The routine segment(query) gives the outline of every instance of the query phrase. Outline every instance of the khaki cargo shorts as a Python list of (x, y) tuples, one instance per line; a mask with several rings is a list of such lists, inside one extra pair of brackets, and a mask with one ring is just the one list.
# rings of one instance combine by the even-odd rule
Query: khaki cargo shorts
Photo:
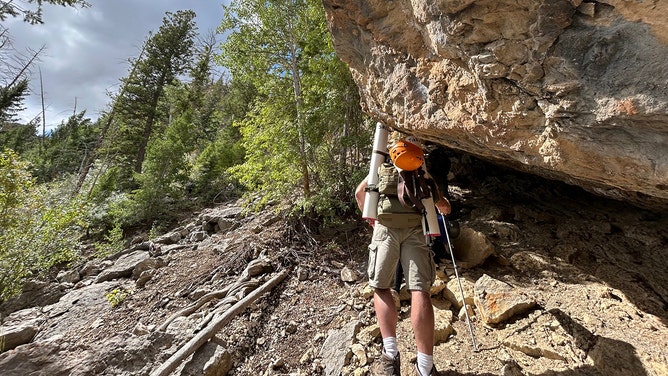
[(388, 289), (394, 287), (396, 269), (399, 262), (401, 262), (408, 290), (414, 290), (429, 291), (435, 280), (435, 265), (432, 251), (426, 243), (421, 225), (409, 228), (389, 228), (377, 222), (374, 227), (373, 236), (369, 249), (368, 275), (370, 287), (381, 289)]

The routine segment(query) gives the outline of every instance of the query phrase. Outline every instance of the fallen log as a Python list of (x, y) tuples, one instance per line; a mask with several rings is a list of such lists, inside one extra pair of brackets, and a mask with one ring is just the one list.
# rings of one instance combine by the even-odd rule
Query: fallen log
[(206, 303), (214, 299), (219, 299), (224, 297), (228, 294), (229, 286), (224, 289), (208, 293), (200, 298), (194, 303), (170, 316), (161, 326), (156, 329), (157, 331), (164, 332), (172, 321), (176, 319), (177, 317), (190, 315)]
[(238, 282), (230, 288), (226, 297), (214, 307), (212, 311), (200, 321), (196, 328), (195, 333), (199, 332), (208, 326), (209, 322), (215, 317), (228, 310), (232, 306), (238, 302), (250, 292), (256, 289), (259, 284), (259, 280), (252, 280), (239, 283)]
[(152, 372), (149, 376), (166, 376), (175, 370), (184, 359), (193, 353), (204, 344), (228, 323), (233, 318), (244, 310), (253, 302), (266, 292), (270, 291), (274, 287), (280, 283), (287, 275), (287, 271), (283, 271), (241, 300), (213, 322), (213, 324), (202, 331), (194, 337), (159, 367)]
[[(234, 284), (223, 289), (208, 293), (194, 303), (170, 316), (161, 326), (157, 328), (157, 331), (164, 332), (167, 328), (177, 317), (190, 315), (206, 303), (214, 299), (219, 299), (231, 295), (237, 294), (241, 290), (254, 290), (257, 286), (257, 282), (249, 280), (252, 276), (260, 274), (271, 269), (271, 265), (267, 259), (255, 259), (249, 263), (238, 281)], [(220, 304), (216, 306), (214, 313), (218, 311)], [(209, 317), (203, 325), (206, 325), (210, 319)]]

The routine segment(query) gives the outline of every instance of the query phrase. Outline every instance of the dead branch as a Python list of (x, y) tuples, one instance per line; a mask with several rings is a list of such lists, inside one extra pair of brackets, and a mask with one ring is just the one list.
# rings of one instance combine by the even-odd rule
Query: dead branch
[(237, 282), (222, 289), (208, 293), (200, 298), (194, 303), (170, 316), (164, 323), (157, 328), (157, 331), (165, 331), (171, 322), (178, 317), (190, 315), (206, 303), (214, 299), (226, 298), (221, 303), (217, 304), (214, 310), (200, 326), (199, 330), (208, 323), (214, 315), (222, 312), (221, 305), (225, 309), (234, 304), (258, 286), (259, 282), (255, 280), (248, 280), (251, 277), (265, 272), (272, 267), (266, 259), (256, 259), (249, 263)]
[(283, 271), (277, 275), (233, 306), (221, 316), (209, 327), (195, 336), (164, 363), (150, 374), (150, 376), (166, 376), (176, 369), (183, 360), (194, 352), (211, 338), (239, 313), (243, 312), (250, 304), (277, 285), (287, 276), (287, 271)]
[(228, 286), (223, 289), (211, 292), (206, 294), (192, 304), (175, 313), (166, 320), (161, 326), (156, 329), (158, 331), (165, 331), (171, 322), (177, 318), (177, 317), (190, 315), (206, 303), (214, 299), (218, 299), (222, 298), (226, 296), (230, 288)]

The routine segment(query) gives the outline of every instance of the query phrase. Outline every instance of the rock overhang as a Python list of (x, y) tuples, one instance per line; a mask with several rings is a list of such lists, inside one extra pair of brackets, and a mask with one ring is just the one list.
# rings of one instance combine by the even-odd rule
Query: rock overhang
[(658, 15), (668, 10), (668, 5), (618, 1), (595, 2), (569, 1), (418, 1), (351, 1), (323, 0), (337, 54), (348, 64), (361, 93), (364, 110), (374, 119), (423, 139), (471, 154), (494, 163), (575, 185), (604, 196), (655, 209), (668, 209), (668, 65), (668, 22)]

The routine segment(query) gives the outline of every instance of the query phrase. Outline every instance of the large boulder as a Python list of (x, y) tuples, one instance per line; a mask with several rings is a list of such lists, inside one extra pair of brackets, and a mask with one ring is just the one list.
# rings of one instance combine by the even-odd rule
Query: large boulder
[(365, 1), (323, 0), (337, 54), (348, 64), (361, 92), (364, 110), (378, 121), (421, 138), (465, 152), (498, 164), (576, 185), (601, 195), (624, 200), (641, 206), (668, 208), (668, 66), (668, 33), (668, 2), (553, 0), (529, 1), (490, 0), (429, 1), (425, 0)]

